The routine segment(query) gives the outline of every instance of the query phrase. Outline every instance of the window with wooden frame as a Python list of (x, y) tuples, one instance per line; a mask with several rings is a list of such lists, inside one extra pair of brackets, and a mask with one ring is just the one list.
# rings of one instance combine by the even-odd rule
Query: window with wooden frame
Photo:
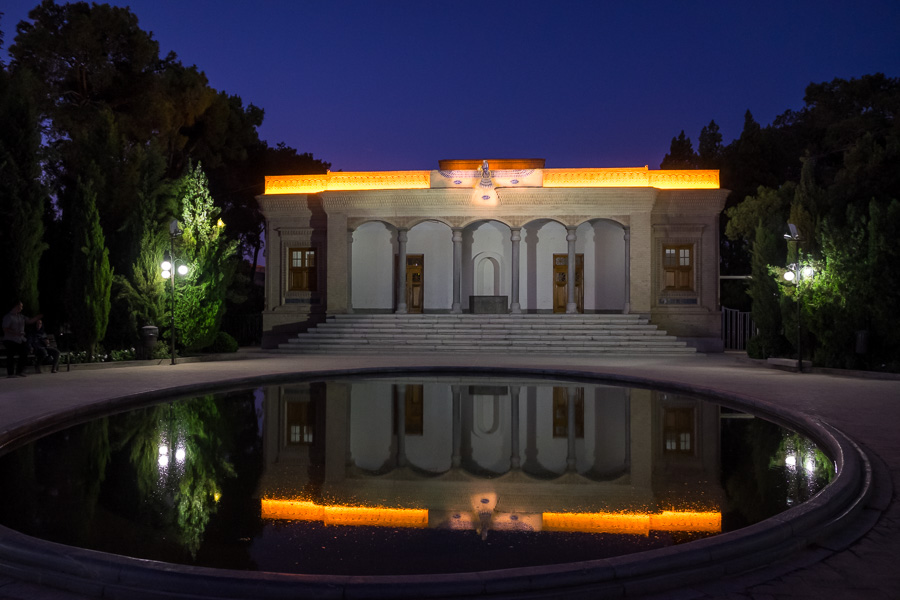
[(669, 407), (664, 409), (663, 425), (664, 447), (664, 454), (693, 454), (694, 450), (695, 430), (694, 408)]
[(680, 245), (663, 245), (663, 265), (665, 276), (664, 290), (683, 291), (692, 291), (694, 278), (693, 269), (693, 245), (689, 244)]
[(316, 291), (317, 287), (316, 260), (316, 250), (313, 248), (290, 248), (288, 252), (289, 269), (288, 271), (289, 281), (288, 289), (291, 291)]

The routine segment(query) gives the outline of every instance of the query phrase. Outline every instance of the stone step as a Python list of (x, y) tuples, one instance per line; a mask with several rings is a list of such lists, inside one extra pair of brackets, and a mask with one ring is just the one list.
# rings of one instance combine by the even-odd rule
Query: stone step
[(557, 348), (528, 345), (520, 347), (496, 348), (486, 348), (482, 346), (447, 346), (435, 344), (431, 346), (403, 346), (387, 348), (380, 346), (352, 346), (348, 347), (328, 345), (290, 348), (281, 348), (281, 352), (291, 354), (307, 354), (320, 353), (351, 354), (355, 353), (366, 354), (383, 353), (388, 350), (395, 353), (413, 352), (418, 354), (424, 351), (440, 353), (509, 353), (512, 349), (518, 354), (524, 353), (533, 354), (574, 354), (583, 355), (596, 354), (637, 355), (643, 354), (664, 355), (695, 354), (697, 349), (690, 347), (636, 347), (626, 346), (601, 348), (595, 347)]
[(428, 333), (406, 334), (389, 333), (369, 334), (362, 336), (357, 332), (337, 331), (339, 332), (311, 332), (299, 338), (292, 339), (287, 343), (300, 343), (306, 340), (316, 340), (320, 342), (324, 340), (355, 340), (363, 337), (369, 340), (387, 341), (422, 340), (463, 339), (487, 341), (496, 340), (517, 340), (533, 342), (547, 342), (556, 341), (563, 343), (570, 341), (592, 341), (605, 342), (618, 341), (640, 343), (655, 343), (676, 342), (675, 338), (664, 333), (643, 335), (639, 334), (627, 335), (604, 334), (600, 333), (591, 335), (564, 335), (560, 334), (530, 335), (509, 333), (505, 335), (501, 334), (477, 333), (465, 336), (450, 336), (440, 333)]
[(695, 353), (695, 349), (668, 335), (640, 315), (398, 315), (394, 314), (376, 315), (349, 314), (331, 317), (319, 326), (279, 346), (283, 351), (298, 353), (359, 352), (363, 353), (386, 352), (456, 352), (479, 353), (502, 352), (563, 354), (568, 353), (586, 354)]

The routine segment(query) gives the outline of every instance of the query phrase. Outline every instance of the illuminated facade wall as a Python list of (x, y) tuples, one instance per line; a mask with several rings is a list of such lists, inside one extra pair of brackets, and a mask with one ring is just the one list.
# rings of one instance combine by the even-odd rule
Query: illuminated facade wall
[[(267, 270), (264, 345), (273, 346), (331, 314), (399, 311), (397, 255), (403, 242), (407, 254), (424, 256), (424, 312), (466, 312), (470, 295), (514, 296), (513, 245), (518, 244), (518, 306), (510, 300), (510, 312), (553, 312), (553, 254), (567, 254), (569, 237), (574, 236), (575, 252), (584, 258), (584, 312), (626, 312), (648, 314), (655, 323), (673, 335), (695, 340), (701, 349), (714, 349), (720, 336), (720, 312), (718, 302), (718, 219), (728, 192), (719, 188), (718, 171), (651, 171), (645, 167), (629, 169), (543, 169), (543, 161), (442, 161), (442, 169), (430, 171), (331, 173), (323, 175), (266, 177), (266, 193), (258, 198), (267, 220)], [(315, 289), (294, 289), (289, 271), (291, 249), (315, 249)], [(674, 289), (664, 261), (672, 250), (690, 253), (690, 273), (680, 275), (678, 290)], [(454, 244), (461, 246), (460, 298), (453, 298)]]

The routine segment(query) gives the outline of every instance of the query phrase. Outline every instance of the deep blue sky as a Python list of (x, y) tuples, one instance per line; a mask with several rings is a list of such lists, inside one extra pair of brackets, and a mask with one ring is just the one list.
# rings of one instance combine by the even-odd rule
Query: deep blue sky
[[(152, 31), (164, 54), (173, 49), (185, 64), (196, 64), (216, 87), (266, 110), (261, 136), (273, 145), (280, 141), (332, 163), (333, 170), (434, 169), (441, 158), (546, 157), (548, 167), (659, 166), (673, 136), (683, 129), (696, 145), (700, 128), (715, 118), (727, 143), (739, 135), (747, 108), (763, 126), (788, 108), (800, 109), (806, 84), (879, 72), (900, 77), (900, 3), (895, 0), (733, 1), (460, 2), (423, 0), (363, 2), (280, 0), (276, 1), (116, 0), (110, 4), (131, 6), (144, 30)], [(38, 0), (1, 0), (6, 48), (13, 42), (15, 26)]]

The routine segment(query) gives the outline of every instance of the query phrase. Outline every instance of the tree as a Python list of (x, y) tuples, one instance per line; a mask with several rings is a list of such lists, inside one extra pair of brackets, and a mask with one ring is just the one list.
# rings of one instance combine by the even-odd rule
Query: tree
[(226, 294), (237, 266), (236, 243), (228, 240), (223, 234), (224, 223), (218, 217), (220, 210), (214, 206), (212, 197), (209, 192), (207, 179), (199, 163), (187, 172), (179, 186), (183, 233), (178, 257), (190, 266), (190, 272), (176, 288), (176, 326), (183, 346), (189, 350), (198, 350), (206, 347), (213, 341), (225, 311)]
[(670, 146), (670, 151), (665, 156), (660, 166), (661, 169), (693, 169), (697, 168), (698, 160), (698, 155), (694, 152), (690, 138), (686, 137), (683, 129), (677, 138), (672, 138)]
[(34, 84), (33, 78), (25, 70), (13, 74), (0, 65), (0, 253), (4, 258), (0, 263), (0, 279), (6, 283), (4, 304), (9, 305), (16, 298), (20, 299), (29, 310), (37, 311), (39, 307), (38, 274), (41, 257), (48, 246), (44, 240), (43, 214), (49, 198), (41, 180), (40, 147), (40, 131), (37, 111), (32, 101), (30, 90)]
[(75, 248), (72, 257), (71, 278), (69, 283), (68, 306), (72, 327), (79, 344), (87, 350), (89, 362), (95, 353), (97, 344), (105, 336), (110, 312), (110, 296), (113, 274), (97, 209), (92, 179), (83, 182), (79, 181), (79, 197), (71, 216), (71, 227)]
[(721, 163), (723, 151), (722, 142), (723, 139), (719, 127), (712, 119), (709, 125), (702, 127), (698, 142), (698, 156), (697, 163), (700, 169), (718, 169)]
[(752, 316), (759, 332), (748, 342), (748, 354), (755, 358), (765, 358), (778, 355), (786, 345), (783, 337), (779, 287), (768, 265), (777, 263), (778, 257), (775, 233), (760, 221), (756, 227), (755, 238), (752, 248), (752, 277), (747, 291), (753, 301)]

